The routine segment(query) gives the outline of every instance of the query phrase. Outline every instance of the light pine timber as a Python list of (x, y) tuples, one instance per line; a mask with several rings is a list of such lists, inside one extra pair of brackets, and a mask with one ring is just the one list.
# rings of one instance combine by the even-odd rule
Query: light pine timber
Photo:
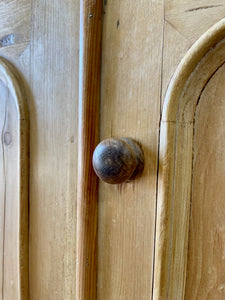
[[(154, 232), (157, 160), (155, 156), (158, 150), (157, 142), (159, 123), (160, 83), (163, 79), (164, 92), (175, 69), (183, 55), (196, 39), (218, 20), (224, 16), (223, 6), (186, 12), (199, 7), (224, 4), (224, 1), (200, 0), (196, 1), (182, 0), (165, 0), (165, 17), (170, 24), (169, 32), (161, 30), (163, 15), (163, 2), (159, 1), (130, 1), (107, 1), (104, 8), (105, 14), (103, 46), (102, 101), (107, 103), (102, 110), (101, 139), (111, 136), (126, 136), (126, 132), (130, 131), (130, 136), (140, 140), (145, 146), (145, 152), (148, 156), (145, 183), (139, 188), (136, 184), (134, 193), (141, 199), (136, 206), (134, 201), (121, 201), (128, 191), (115, 191), (112, 197), (107, 196), (106, 186), (101, 183), (99, 222), (99, 266), (98, 294), (105, 300), (119, 295), (120, 299), (132, 298), (133, 294), (144, 296), (149, 300), (151, 296), (151, 286), (152, 276), (148, 274), (151, 269), (154, 246)], [(79, 1), (44, 0), (36, 1), (20, 0), (9, 1), (0, 1), (1, 28), (0, 39), (12, 33), (17, 35), (18, 39), (14, 41), (14, 45), (0, 47), (0, 53), (16, 65), (26, 80), (26, 90), (29, 94), (29, 110), (31, 122), (30, 153), (30, 294), (31, 300), (50, 299), (75, 299), (76, 241), (77, 126), (78, 110), (78, 73), (79, 27)], [(163, 50), (163, 75), (160, 79), (161, 62), (159, 54)], [(134, 199), (133, 191), (130, 187), (127, 199)], [(113, 120), (118, 113), (121, 117), (114, 124)], [(124, 266), (118, 258), (123, 254)], [(133, 240), (137, 243), (137, 249), (133, 248)], [(127, 81), (132, 76), (131, 85)], [(125, 102), (127, 96), (131, 97)], [(118, 19), (119, 25), (116, 31)], [(137, 226), (133, 223), (134, 218)]]
[(225, 100), (224, 84), (225, 76), (225, 67), (224, 63), (211, 78), (202, 92), (195, 113), (195, 118), (193, 142), (193, 170), (191, 207), (190, 224), (186, 287), (185, 299), (189, 300), (194, 299), (201, 300), (205, 299), (220, 300), (224, 299), (225, 295), (225, 157), (224, 153), (225, 139), (225, 126), (224, 122)]
[(191, 198), (192, 168), (192, 155), (194, 120), (195, 110), (202, 92), (211, 77), (217, 69), (224, 63), (225, 59), (224, 51), (225, 47), (225, 20), (221, 20), (203, 35), (192, 47), (183, 59), (176, 71), (170, 83), (166, 96), (161, 123), (160, 144), (159, 171), (159, 181), (156, 234), (155, 263), (153, 300), (165, 299), (178, 300), (184, 299), (185, 295), (188, 243), (189, 221), (190, 202)]
[(164, 102), (165, 96), (170, 80), (172, 77), (181, 60), (188, 50), (199, 37), (203, 34), (212, 26), (224, 17), (225, 11), (225, 6), (223, 1), (219, 0), (198, 0), (194, 1), (184, 0), (165, 0), (164, 19), (165, 19), (164, 32), (163, 56), (162, 89), (162, 103)]
[(0, 162), (0, 299), (28, 300), (29, 287), (28, 272), (28, 170), (28, 163), (29, 159), (28, 154), (29, 124), (25, 90), (23, 82), (14, 66), (0, 56), (0, 122), (1, 134), (0, 153), (1, 157)]
[(7, 35), (12, 34), (19, 36), (23, 33), (23, 39), (17, 40), (11, 45), (0, 46), (0, 55), (5, 57), (15, 65), (24, 79), (28, 96), (28, 102), (30, 118), (30, 186), (29, 197), (30, 203), (29, 226), (29, 268), (30, 300), (50, 300), (75, 299), (76, 274), (76, 209), (77, 157), (78, 89), (79, 18), (79, 1), (34, 1), (24, 0), (6, 1), (0, 1), (1, 26), (0, 41)]
[(145, 166), (142, 176), (133, 182), (114, 186), (101, 182), (99, 183), (98, 230), (98, 300), (123, 300), (127, 299), (134, 300), (138, 299), (145, 300), (151, 299), (152, 289), (153, 256), (154, 244), (155, 211), (157, 170), (157, 148), (159, 132), (161, 73), (163, 35), (163, 1), (157, 1), (127, 1), (104, 1), (103, 33), (102, 42), (102, 58), (100, 124), (100, 140), (112, 137), (129, 137), (133, 138), (141, 143), (145, 156)]
[(30, 268), (29, 274), (30, 278), (30, 300), (50, 300), (75, 299), (76, 287), (76, 211), (77, 159), (78, 97), (78, 78), (79, 74), (78, 65), (79, 35), (79, 1), (44, 0), (36, 1), (32, 0), (31, 17), (29, 24), (30, 32), (30, 42), (28, 47), (16, 57), (22, 67), (31, 95), (29, 103), (30, 119), (30, 214), (29, 254)]

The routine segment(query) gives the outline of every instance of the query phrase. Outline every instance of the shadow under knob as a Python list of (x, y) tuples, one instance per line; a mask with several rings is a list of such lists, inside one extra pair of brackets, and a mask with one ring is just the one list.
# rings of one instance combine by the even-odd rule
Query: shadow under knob
[(93, 166), (96, 173), (99, 178), (103, 181), (112, 184), (119, 184), (129, 180), (132, 180), (140, 176), (143, 170), (144, 166), (144, 155), (142, 150), (140, 146), (137, 142), (130, 138), (109, 138), (99, 143), (94, 152), (93, 157)]

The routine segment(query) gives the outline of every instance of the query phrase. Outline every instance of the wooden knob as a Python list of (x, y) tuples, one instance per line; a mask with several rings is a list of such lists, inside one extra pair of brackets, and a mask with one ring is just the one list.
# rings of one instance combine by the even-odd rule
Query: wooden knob
[(99, 178), (103, 181), (112, 184), (119, 184), (129, 180), (132, 180), (140, 176), (143, 170), (144, 166), (144, 155), (142, 150), (140, 146), (137, 142), (130, 138), (109, 138), (99, 143), (94, 152), (93, 157), (93, 166), (96, 173)]

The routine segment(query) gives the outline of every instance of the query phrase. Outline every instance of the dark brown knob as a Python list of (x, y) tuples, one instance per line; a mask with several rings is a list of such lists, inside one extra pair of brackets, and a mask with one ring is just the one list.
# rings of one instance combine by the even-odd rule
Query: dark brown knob
[(130, 138), (109, 138), (99, 143), (94, 152), (93, 157), (93, 166), (96, 173), (99, 178), (105, 182), (112, 184), (119, 184), (129, 180), (132, 180), (140, 176), (143, 170), (144, 166), (144, 155), (142, 150), (140, 146), (137, 142)]

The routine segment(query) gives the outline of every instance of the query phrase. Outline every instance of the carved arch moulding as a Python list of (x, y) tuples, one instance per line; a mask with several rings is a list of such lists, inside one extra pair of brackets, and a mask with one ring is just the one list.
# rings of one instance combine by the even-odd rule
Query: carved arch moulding
[(0, 122), (1, 132), (0, 155), (0, 296), (1, 299), (7, 299), (28, 300), (28, 165), (29, 159), (28, 155), (29, 139), (29, 123), (25, 92), (23, 82), (14, 66), (5, 59), (0, 56)]
[(205, 33), (190, 49), (181, 62), (171, 80), (166, 94), (161, 123), (160, 136), (159, 175), (156, 232), (153, 300), (184, 300), (185, 292), (189, 231), (189, 223), (191, 196), (192, 178), (193, 139), (195, 120), (195, 112), (201, 96), (209, 81), (213, 76), (225, 63), (225, 20), (224, 18)]

